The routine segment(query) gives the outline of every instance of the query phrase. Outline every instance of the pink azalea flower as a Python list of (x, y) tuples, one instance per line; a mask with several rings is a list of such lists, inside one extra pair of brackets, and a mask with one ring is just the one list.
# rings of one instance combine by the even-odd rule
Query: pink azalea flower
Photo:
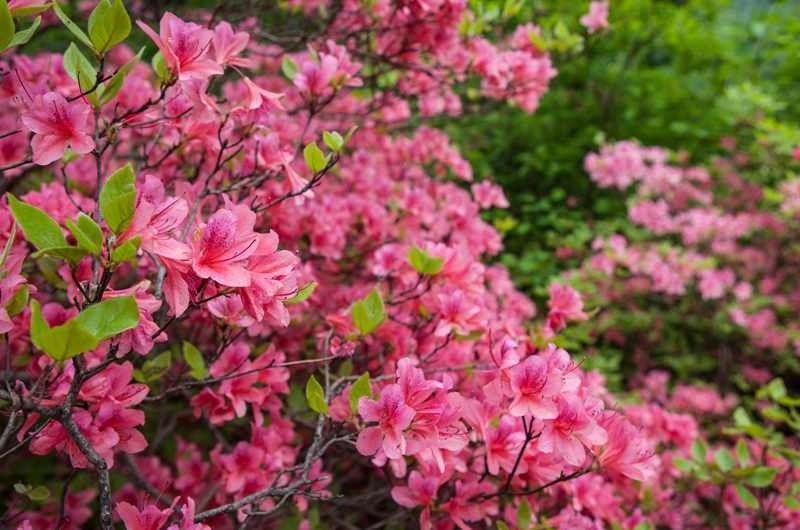
[(546, 334), (550, 335), (564, 328), (567, 321), (580, 321), (588, 318), (583, 309), (583, 302), (579, 293), (572, 287), (556, 283), (549, 287), (549, 297), (548, 305), (549, 309), (546, 327)]
[(554, 453), (561, 456), (567, 464), (578, 466), (583, 464), (585, 457), (584, 445), (591, 447), (604, 444), (608, 439), (606, 431), (595, 422), (586, 411), (578, 398), (574, 396), (561, 396), (558, 401), (558, 416), (552, 421), (546, 422), (538, 442), (538, 449), (545, 453)]
[(124, 525), (126, 530), (161, 530), (164, 525), (172, 514), (172, 507), (166, 508), (162, 510), (153, 504), (149, 504), (140, 510), (126, 502), (119, 502), (116, 506), (117, 513)]
[(160, 35), (155, 33), (151, 28), (141, 21), (137, 21), (138, 25), (153, 41), (162, 53), (167, 68), (180, 79), (203, 78), (224, 73), (222, 67), (207, 56), (208, 50), (215, 33), (194, 23), (185, 22), (170, 12), (166, 12), (160, 22)]
[(635, 480), (649, 481), (656, 476), (658, 460), (653, 451), (648, 445), (641, 432), (620, 414), (613, 412), (606, 412), (601, 418), (599, 424), (608, 434), (608, 440), (599, 455), (600, 465), (605, 469), (612, 470)]
[(546, 360), (542, 356), (535, 355), (529, 357), (512, 369), (511, 382), (511, 388), (514, 399), (509, 407), (509, 412), (514, 416), (524, 416), (531, 415), (538, 419), (555, 419), (558, 415), (558, 408), (553, 398), (557, 395), (561, 387), (561, 379), (553, 376)]
[(273, 230), (265, 234), (259, 234), (258, 244), (248, 263), (248, 269), (251, 280), (250, 285), (239, 290), (245, 310), (258, 321), (263, 320), (265, 316), (269, 316), (269, 320), (281, 326), (288, 326), (290, 318), (289, 313), (281, 301), (297, 290), (296, 276), (294, 271), (300, 260), (293, 253), (283, 250), (278, 250), (278, 236)]
[(258, 249), (258, 235), (253, 230), (256, 215), (244, 205), (237, 205), (230, 209), (221, 209), (213, 214), (201, 231), (198, 231), (192, 246), (192, 268), (198, 277), (211, 279), (222, 285), (230, 287), (249, 287), (252, 278), (246, 267), (246, 260)]
[(378, 426), (371, 426), (366, 428), (359, 433), (356, 447), (361, 454), (369, 456), (374, 455), (379, 449), (383, 449), (384, 454), (390, 459), (399, 458), (405, 453), (407, 442), (403, 432), (411, 423), (415, 414), (414, 410), (404, 402), (401, 386), (393, 383), (382, 390), (379, 400), (375, 401), (364, 397), (360, 398), (358, 405), (358, 411), (364, 421), (371, 422), (377, 422)]
[(68, 103), (62, 95), (56, 92), (49, 92), (41, 96), (37, 96), (27, 111), (23, 113), (21, 118), (24, 125), (34, 133), (31, 144), (33, 152), (33, 161), (39, 165), (47, 165), (61, 158), (68, 146), (77, 154), (88, 154), (94, 147), (94, 142), (92, 138), (91, 111), (90, 107), (80, 100)]
[(395, 502), (401, 506), (408, 508), (413, 508), (417, 506), (422, 506), (424, 507), (420, 515), (420, 526), (421, 530), (430, 530), (432, 527), (430, 519), (430, 507), (435, 502), (441, 478), (430, 474), (424, 475), (417, 471), (412, 471), (409, 476), (408, 481), (408, 486), (396, 486), (392, 488), (391, 495)]
[(607, 0), (600, 1), (596, 0), (590, 3), (588, 14), (587, 13), (580, 18), (580, 23), (585, 27), (586, 27), (589, 33), (594, 33), (598, 31), (609, 27), (608, 19), (609, 3)]
[(214, 29), (212, 41), (214, 52), (214, 57), (217, 64), (247, 67), (253, 66), (251, 60), (238, 56), (246, 49), (249, 42), (250, 37), (248, 33), (244, 32), (234, 32), (232, 27), (228, 22), (222, 21)]

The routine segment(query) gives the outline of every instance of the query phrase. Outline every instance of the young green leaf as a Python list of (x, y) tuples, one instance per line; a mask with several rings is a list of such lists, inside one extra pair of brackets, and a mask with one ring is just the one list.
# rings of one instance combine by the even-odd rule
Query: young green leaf
[(42, 249), (30, 255), (34, 258), (38, 258), (44, 255), (67, 261), (74, 265), (76, 265), (82, 258), (88, 254), (87, 250), (79, 247), (66, 245), (68, 246), (53, 247)]
[(744, 439), (739, 439), (736, 445), (736, 452), (737, 458), (741, 467), (749, 466), (749, 461), (750, 459), (747, 444)]
[(691, 449), (691, 453), (694, 459), (702, 463), (705, 462), (707, 450), (707, 447), (703, 441), (697, 438), (692, 444)]
[(205, 361), (201, 352), (192, 344), (187, 341), (183, 341), (183, 357), (185, 361), (190, 368), (189, 374), (196, 380), (201, 380), (205, 378), (207, 374), (207, 369)]
[(166, 64), (163, 54), (159, 50), (151, 59), (151, 65), (158, 78), (163, 82), (167, 81), (171, 78), (172, 74), (169, 70)]
[(100, 211), (109, 227), (116, 234), (120, 234), (128, 225), (133, 217), (136, 197), (135, 176), (131, 165), (127, 164), (112, 174), (108, 179), (102, 189), (99, 197)]
[(532, 510), (526, 498), (522, 498), (519, 503), (517, 511), (517, 522), (519, 530), (526, 530), (530, 529), (531, 524), (532, 520)]
[(300, 303), (308, 299), (314, 291), (316, 289), (317, 283), (312, 281), (307, 284), (298, 290), (297, 294), (290, 298), (284, 301), (284, 305), (291, 305)]
[(171, 351), (165, 351), (158, 355), (145, 361), (140, 369), (134, 370), (133, 375), (134, 379), (142, 383), (148, 384), (159, 380), (168, 372), (172, 361)]
[(344, 139), (337, 131), (327, 132), (327, 131), (323, 133), (323, 139), (326, 145), (334, 152), (340, 152), (344, 145)]
[(139, 322), (139, 312), (137, 303), (133, 296), (122, 296), (110, 298), (90, 306), (79, 314), (75, 319), (85, 329), (99, 341), (104, 340), (136, 327)]
[(364, 299), (357, 301), (352, 305), (351, 312), (351, 316), (354, 324), (362, 335), (367, 335), (375, 330), (386, 318), (385, 310), (382, 298), (377, 288), (374, 288)]
[(64, 324), (51, 328), (41, 315), (41, 308), (37, 300), (31, 300), (31, 313), (30, 334), (32, 342), (36, 347), (44, 352), (51, 358), (60, 363), (68, 359), (97, 347), (99, 341), (88, 331), (79, 324), (76, 319), (70, 319)]
[(325, 168), (327, 162), (324, 154), (314, 142), (312, 142), (305, 146), (303, 153), (304, 155), (304, 160), (313, 173), (317, 173), (321, 171)]
[(0, 0), (0, 51), (5, 50), (11, 43), (15, 34), (15, 25), (6, 0)]
[(20, 46), (29, 42), (41, 24), (41, 17), (37, 17), (34, 21), (28, 28), (19, 31), (15, 33), (8, 47)]
[(771, 485), (777, 473), (777, 469), (771, 467), (759, 466), (753, 470), (753, 472), (746, 478), (746, 482), (750, 485), (759, 488), (764, 488)]
[(138, 235), (134, 237), (126, 240), (111, 251), (111, 258), (114, 263), (120, 263), (134, 259), (136, 256), (140, 245), (141, 239)]
[(40, 250), (58, 247), (67, 247), (68, 245), (61, 229), (57, 223), (39, 208), (20, 201), (10, 194), (8, 194), (8, 203), (14, 218), (21, 228), (27, 240)]
[(351, 410), (355, 415), (357, 412), (359, 399), (362, 397), (372, 398), (372, 391), (370, 381), (370, 376), (368, 372), (365, 372), (354, 382), (350, 389), (349, 396), (348, 395)]
[(751, 508), (758, 508), (758, 501), (754, 495), (742, 484), (736, 484), (736, 490), (740, 498), (744, 504)]
[(408, 260), (411, 265), (418, 273), (432, 276), (437, 274), (442, 270), (444, 262), (443, 258), (434, 257), (416, 246), (412, 246), (409, 250), (408, 255)]
[(328, 406), (322, 386), (320, 384), (312, 374), (308, 380), (305, 389), (305, 394), (309, 407), (314, 411), (320, 414), (327, 414), (328, 410)]
[(76, 221), (66, 219), (65, 223), (75, 238), (78, 246), (86, 250), (94, 255), (99, 255), (102, 249), (103, 239), (103, 235), (99, 226), (86, 214), (80, 213)]
[(78, 26), (65, 14), (58, 1), (52, 2), (53, 10), (57, 16), (69, 31), (85, 45), (94, 51), (94, 47), (91, 41), (84, 31)]
[(285, 56), (282, 61), (281, 68), (282, 72), (287, 79), (292, 80), (296, 74), (298, 70), (296, 62), (289, 57)]
[(77, 82), (82, 93), (86, 93), (87, 99), (96, 107), (98, 102), (96, 91), (88, 92), (94, 87), (96, 80), (96, 72), (90, 61), (85, 57), (74, 43), (71, 43), (63, 55), (63, 65), (65, 70), (71, 78)]
[(21, 285), (6, 304), (5, 308), (9, 317), (13, 317), (19, 314), (24, 310), (28, 303), (29, 297), (29, 289), (27, 285)]
[(97, 52), (103, 53), (126, 39), (131, 32), (131, 20), (121, 0), (100, 0), (90, 16), (88, 26), (89, 36)]
[(727, 449), (721, 448), (716, 451), (714, 455), (715, 461), (718, 467), (721, 471), (726, 473), (732, 469), (735, 464), (733, 457)]

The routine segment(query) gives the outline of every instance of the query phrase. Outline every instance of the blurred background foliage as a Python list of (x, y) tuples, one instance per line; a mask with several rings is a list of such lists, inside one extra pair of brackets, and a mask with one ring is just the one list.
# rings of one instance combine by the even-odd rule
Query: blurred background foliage
[(512, 208), (486, 215), (505, 235), (506, 251), (500, 258), (511, 270), (516, 283), (539, 301), (543, 301), (547, 286), (561, 271), (574, 267), (594, 237), (629, 227), (625, 198), (620, 192), (596, 189), (583, 169), (583, 157), (604, 141), (636, 139), (645, 145), (657, 145), (688, 153), (692, 162), (701, 163), (720, 151), (720, 137), (733, 134), (743, 144), (765, 137), (786, 152), (800, 142), (796, 126), (800, 105), (796, 97), (800, 80), (800, 2), (757, 0), (612, 0), (609, 30), (588, 36), (578, 21), (590, 2), (567, 0), (470, 0), (484, 28), (533, 20), (542, 28), (542, 40), (559, 71), (535, 114), (529, 115), (509, 106), (440, 123), (458, 143), (480, 177), (490, 177), (504, 187)]

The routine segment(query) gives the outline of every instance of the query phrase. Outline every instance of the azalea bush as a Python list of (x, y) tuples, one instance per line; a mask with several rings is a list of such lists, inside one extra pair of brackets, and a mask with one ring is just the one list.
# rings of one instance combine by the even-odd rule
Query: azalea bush
[[(287, 32), (275, 34), (255, 17), (223, 19), (226, 9), (174, 14), (116, 0), (72, 6), (30, 0), (0, 0), (2, 87), (0, 168), (5, 196), (0, 212), (3, 239), (0, 323), (3, 335), (0, 451), (4, 526), (12, 528), (194, 529), (217, 528), (449, 528), (613, 525), (632, 528), (646, 524), (640, 507), (661, 467), (657, 436), (633, 424), (597, 373), (585, 371), (555, 341), (568, 326), (588, 318), (578, 292), (555, 283), (540, 319), (532, 302), (514, 288), (506, 268), (483, 261), (502, 250), (499, 232), (481, 219), (481, 211), (508, 205), (502, 190), (490, 180), (475, 181), (470, 166), (444, 133), (424, 121), (479, 110), (484, 102), (503, 101), (533, 113), (556, 72), (533, 21), (501, 31), (488, 12), (459, 0), (359, 2), (289, 1), (282, 15)], [(590, 32), (606, 28), (607, 4), (596, 1), (581, 20)], [(23, 53), (50, 30), (66, 36), (54, 50)], [(593, 497), (598, 486), (615, 500)]]

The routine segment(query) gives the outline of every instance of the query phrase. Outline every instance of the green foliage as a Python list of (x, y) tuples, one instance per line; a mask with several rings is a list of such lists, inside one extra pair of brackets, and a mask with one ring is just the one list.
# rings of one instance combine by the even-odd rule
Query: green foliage
[(100, 228), (90, 217), (83, 213), (79, 213), (77, 221), (66, 220), (65, 223), (75, 238), (79, 247), (84, 249), (94, 255), (99, 255), (102, 249), (103, 239), (103, 235)]
[(328, 411), (328, 405), (323, 388), (313, 375), (311, 375), (306, 383), (305, 394), (309, 408), (317, 413), (325, 415)]
[(350, 389), (349, 396), (349, 401), (352, 413), (356, 415), (359, 399), (362, 397), (372, 398), (372, 392), (369, 372), (364, 372), (353, 384)]
[(426, 252), (415, 246), (413, 246), (409, 249), (408, 256), (408, 260), (414, 270), (421, 274), (433, 276), (437, 274), (442, 270), (444, 262), (443, 258), (433, 257)]
[(83, 54), (74, 43), (71, 43), (63, 55), (63, 65), (65, 70), (72, 79), (78, 82), (81, 92), (86, 94), (87, 99), (96, 107), (98, 104), (98, 97), (96, 91), (88, 93), (94, 86), (97, 75), (95, 69), (87, 58)]
[(307, 284), (299, 289), (297, 293), (293, 296), (284, 301), (284, 305), (292, 305), (297, 304), (303, 302), (308, 299), (317, 287), (317, 283), (312, 281)]
[(316, 144), (313, 142), (305, 146), (303, 153), (306, 164), (311, 170), (314, 173), (318, 173), (324, 169), (327, 163), (325, 155)]
[(0, 0), (0, 52), (10, 45), (15, 33), (15, 24), (7, 4), (7, 0)]
[(207, 374), (207, 367), (202, 353), (192, 344), (184, 340), (182, 349), (183, 353), (183, 357), (190, 369), (189, 373), (195, 380), (201, 380), (205, 378)]
[(136, 197), (135, 177), (131, 164), (127, 164), (110, 175), (101, 191), (99, 198), (100, 211), (109, 227), (116, 234), (120, 234), (128, 225), (133, 217)]
[(87, 351), (94, 349), (101, 341), (112, 337), (137, 326), (139, 321), (138, 305), (132, 295), (108, 299), (90, 306), (73, 318), (58, 326), (50, 327), (42, 316), (40, 304), (35, 300), (31, 300), (31, 322), (30, 333), (33, 344), (57, 362), (61, 362)]
[(121, 0), (100, 0), (90, 16), (88, 24), (89, 37), (97, 53), (104, 53), (127, 38), (131, 30), (131, 20)]
[(13, 195), (7, 194), (8, 201), (13, 217), (22, 230), (27, 240), (39, 250), (43, 250), (56, 247), (66, 247), (67, 243), (62, 231), (58, 224), (44, 212), (41, 209), (18, 200)]
[(367, 335), (373, 332), (385, 320), (386, 316), (384, 304), (380, 293), (376, 287), (365, 297), (352, 305), (351, 312), (352, 319), (354, 324), (359, 331), (361, 335)]

